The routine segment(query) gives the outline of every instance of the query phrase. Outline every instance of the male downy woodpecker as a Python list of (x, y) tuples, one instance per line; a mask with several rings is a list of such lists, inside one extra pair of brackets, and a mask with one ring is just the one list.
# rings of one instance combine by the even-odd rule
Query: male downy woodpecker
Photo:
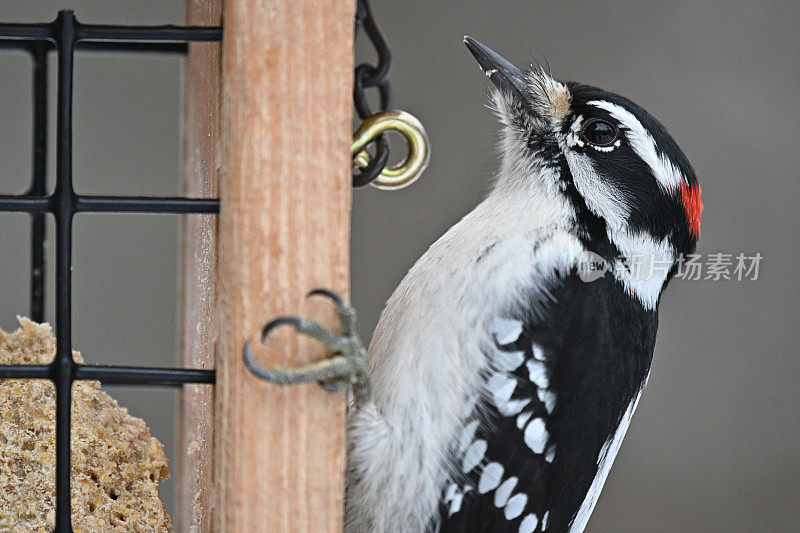
[[(301, 332), (315, 336), (343, 355), (333, 358), (328, 372), (307, 371), (299, 380), (279, 370), (260, 371), (265, 378), (282, 383), (319, 378), (351, 378), (358, 385), (348, 417), (347, 532), (580, 532), (585, 528), (647, 380), (655, 342), (658, 301), (682, 254), (693, 252), (699, 234), (701, 199), (694, 171), (675, 141), (649, 113), (626, 98), (588, 85), (558, 82), (540, 67), (521, 70), (468, 36), (464, 42), (493, 84), (491, 101), (501, 124), (502, 163), (495, 186), (487, 198), (433, 244), (411, 270), (388, 301), (369, 348), (368, 371), (352, 327), (352, 309), (338, 299), (345, 335), (335, 337), (306, 319), (280, 319), (272, 325), (291, 323)], [(587, 258), (607, 265), (588, 280), (580, 270)]]

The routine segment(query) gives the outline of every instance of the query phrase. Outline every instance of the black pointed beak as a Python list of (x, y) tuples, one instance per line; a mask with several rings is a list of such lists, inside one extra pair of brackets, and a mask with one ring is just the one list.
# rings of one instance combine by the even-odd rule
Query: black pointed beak
[(478, 41), (466, 35), (463, 42), (471, 53), (472, 53), (487, 77), (489, 77), (495, 86), (502, 90), (510, 93), (521, 100), (525, 99), (524, 94), (527, 93), (525, 76), (522, 71), (495, 52)]

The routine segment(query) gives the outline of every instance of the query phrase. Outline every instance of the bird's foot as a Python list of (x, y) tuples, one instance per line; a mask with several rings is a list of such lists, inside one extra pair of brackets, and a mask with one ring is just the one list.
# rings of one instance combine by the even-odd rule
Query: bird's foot
[(310, 292), (308, 296), (317, 295), (327, 297), (334, 303), (341, 322), (341, 333), (330, 332), (313, 320), (291, 316), (284, 316), (274, 319), (262, 328), (262, 342), (265, 342), (270, 332), (280, 326), (292, 326), (298, 333), (314, 338), (334, 352), (335, 356), (298, 368), (284, 368), (280, 367), (264, 368), (258, 365), (253, 358), (250, 339), (246, 342), (243, 351), (244, 361), (249, 370), (260, 378), (281, 385), (289, 385), (317, 381), (328, 392), (343, 392), (352, 386), (356, 404), (360, 405), (370, 399), (370, 389), (366, 351), (355, 330), (356, 312), (354, 308), (337, 294), (327, 289), (317, 289)]

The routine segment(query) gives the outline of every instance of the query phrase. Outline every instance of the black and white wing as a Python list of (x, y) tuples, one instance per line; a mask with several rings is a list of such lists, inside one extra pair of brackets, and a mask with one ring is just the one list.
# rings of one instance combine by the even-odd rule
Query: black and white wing
[(587, 284), (573, 274), (553, 294), (553, 299), (544, 316), (537, 319), (532, 307), (497, 317), (492, 325), (494, 344), (485, 351), (492, 368), (485, 376), (486, 396), (464, 427), (454, 447), (456, 459), (452, 479), (445, 489), (440, 505), (439, 530), (443, 532), (517, 532), (521, 533), (583, 531), (622, 439), (648, 373), (652, 357), (657, 319), (655, 311), (646, 311), (638, 301), (628, 296), (610, 275)]

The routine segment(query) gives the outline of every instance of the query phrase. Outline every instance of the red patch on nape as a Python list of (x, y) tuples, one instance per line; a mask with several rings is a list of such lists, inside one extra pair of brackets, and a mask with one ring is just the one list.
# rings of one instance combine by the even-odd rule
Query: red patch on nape
[(701, 196), (701, 189), (698, 184), (688, 185), (685, 181), (681, 183), (681, 195), (687, 217), (689, 228), (692, 235), (699, 236), (700, 232), (701, 216), (703, 206)]

